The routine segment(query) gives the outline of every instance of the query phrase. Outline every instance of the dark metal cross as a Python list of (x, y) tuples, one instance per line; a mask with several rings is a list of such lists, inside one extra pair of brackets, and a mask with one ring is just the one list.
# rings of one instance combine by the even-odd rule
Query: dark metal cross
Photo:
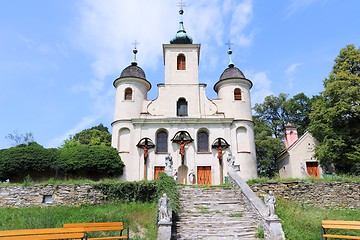
[(140, 43), (136, 41), (138, 40), (135, 40), (132, 44), (134, 45), (135, 49), (137, 49), (137, 45)]
[(179, 9), (182, 10), (184, 9), (182, 8), (186, 6), (185, 2), (182, 1), (184, 0), (180, 0), (180, 3), (177, 5), (181, 8)]
[(231, 48), (231, 46), (234, 45), (230, 40), (230, 38), (227, 43), (225, 43), (226, 46), (227, 44), (230, 50)]

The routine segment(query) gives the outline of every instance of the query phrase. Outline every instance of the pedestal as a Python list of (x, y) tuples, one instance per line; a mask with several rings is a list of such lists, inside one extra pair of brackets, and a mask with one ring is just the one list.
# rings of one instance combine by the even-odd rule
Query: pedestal
[(168, 221), (167, 222), (161, 221), (159, 221), (158, 226), (158, 240), (170, 240), (171, 238), (171, 233), (172, 223)]

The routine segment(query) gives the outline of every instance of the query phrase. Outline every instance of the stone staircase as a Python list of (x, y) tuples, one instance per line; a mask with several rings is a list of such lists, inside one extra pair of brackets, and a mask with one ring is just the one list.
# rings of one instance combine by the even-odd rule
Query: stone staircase
[(186, 186), (180, 189), (180, 212), (177, 220), (174, 224), (172, 234), (172, 239), (178, 239), (195, 240), (199, 239), (214, 240), (227, 239), (225, 240), (238, 239), (257, 239), (256, 234), (259, 223), (257, 215), (253, 210), (251, 206), (248, 206), (242, 194), (230, 188), (199, 188)]

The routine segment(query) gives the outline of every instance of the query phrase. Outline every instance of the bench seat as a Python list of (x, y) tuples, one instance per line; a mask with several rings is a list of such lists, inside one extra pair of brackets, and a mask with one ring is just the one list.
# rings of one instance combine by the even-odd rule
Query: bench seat
[(353, 239), (360, 240), (360, 233), (359, 231), (359, 235), (355, 236), (355, 235), (342, 234), (326, 233), (326, 229), (330, 229), (349, 230), (360, 230), (360, 221), (349, 221), (329, 220), (323, 220), (322, 223), (321, 231), (322, 235), (322, 239), (335, 239), (333, 238), (342, 239)]
[(119, 231), (119, 234), (116, 234), (116, 236), (102, 237), (92, 237), (90, 236), (86, 239), (91, 240), (109, 240), (124, 239), (128, 239), (129, 237), (129, 229), (127, 229), (127, 235), (123, 235), (124, 225), (123, 227), (123, 222), (97, 222), (93, 223), (75, 223), (63, 224), (64, 228), (75, 228), (79, 227), (84, 228), (85, 233), (88, 235), (88, 233), (93, 232), (115, 231)]
[(77, 228), (53, 228), (31, 229), (9, 230), (0, 231), (0, 240), (45, 240), (68, 239), (85, 239), (85, 232), (83, 227), (79, 227)]

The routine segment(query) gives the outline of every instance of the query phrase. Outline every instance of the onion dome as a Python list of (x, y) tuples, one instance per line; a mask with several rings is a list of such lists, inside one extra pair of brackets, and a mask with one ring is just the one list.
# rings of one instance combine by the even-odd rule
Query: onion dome
[(193, 39), (188, 35), (187, 34), (184, 27), (183, 22), (183, 17), (184, 11), (182, 8), (183, 4), (184, 5), (181, 1), (180, 5), (180, 9), (181, 8), (179, 12), (180, 16), (179, 29), (177, 32), (175, 37), (171, 40), (170, 39), (170, 44), (191, 44), (193, 43)]

